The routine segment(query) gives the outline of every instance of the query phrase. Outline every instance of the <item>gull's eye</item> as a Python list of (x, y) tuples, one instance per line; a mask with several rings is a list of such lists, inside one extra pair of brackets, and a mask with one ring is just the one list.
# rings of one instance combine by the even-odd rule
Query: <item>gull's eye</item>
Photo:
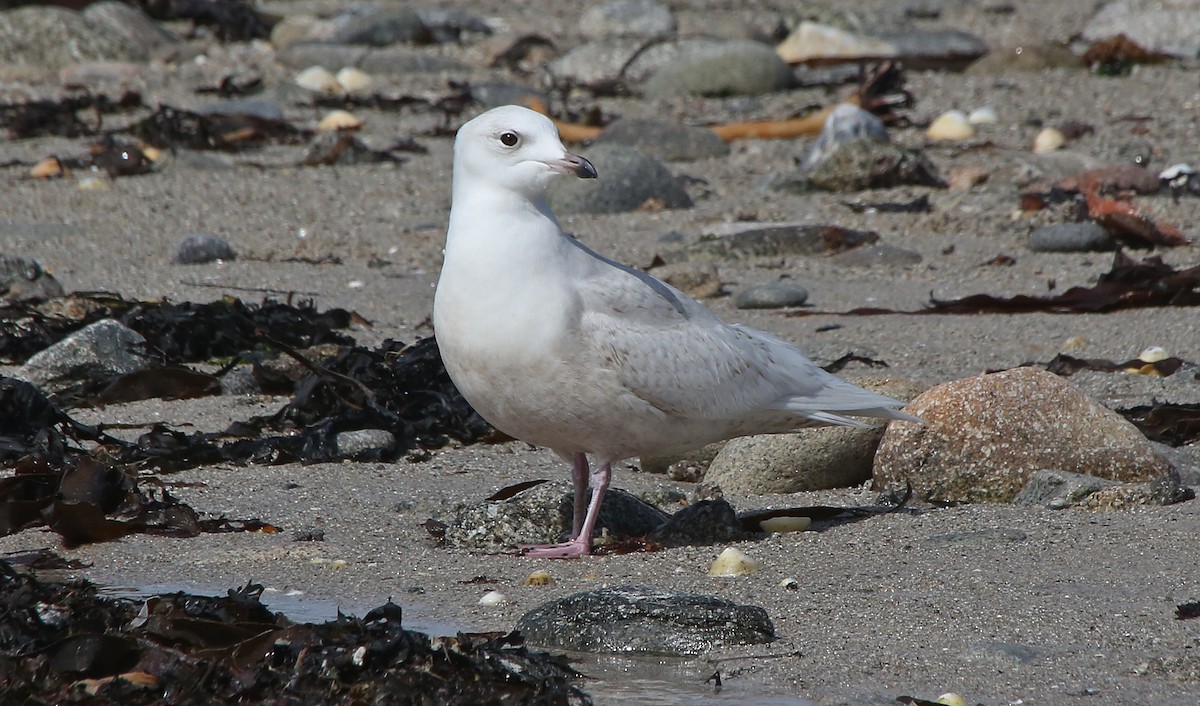
[(519, 136), (514, 132), (510, 131), (506, 131), (500, 134), (499, 138), (502, 144), (508, 147), (515, 147), (519, 141)]

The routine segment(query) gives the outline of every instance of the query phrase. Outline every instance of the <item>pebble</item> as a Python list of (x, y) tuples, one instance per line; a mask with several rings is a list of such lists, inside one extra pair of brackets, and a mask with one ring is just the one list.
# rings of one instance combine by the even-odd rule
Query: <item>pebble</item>
[(925, 133), (926, 137), (932, 140), (945, 141), (962, 141), (974, 137), (977, 129), (968, 120), (967, 115), (960, 110), (949, 110), (933, 120), (928, 127)]
[(669, 36), (675, 33), (677, 26), (676, 20), (668, 6), (651, 0), (617, 0), (593, 5), (580, 17), (579, 30), (581, 34), (592, 37), (629, 36), (647, 38)]
[(761, 644), (775, 640), (774, 627), (766, 611), (761, 607), (737, 604), (715, 596), (679, 592), (643, 585), (619, 585), (573, 594), (538, 606), (521, 617), (515, 626), (530, 643), (544, 648), (596, 653), (642, 653), (654, 655), (699, 655), (727, 646)]
[(735, 299), (735, 306), (739, 309), (773, 309), (802, 306), (808, 300), (808, 291), (801, 286), (785, 282), (774, 282), (752, 286), (739, 292)]
[[(791, 433), (748, 436), (730, 440), (711, 462), (704, 481), (718, 485), (726, 492), (751, 495), (821, 490), (858, 485), (871, 477), (876, 450), (884, 434), (885, 425), (882, 420), (860, 420), (870, 425), (864, 428), (833, 426), (804, 429)], [(865, 388), (902, 400), (913, 400), (924, 388), (904, 378), (878, 377), (851, 380)]]
[(666, 547), (697, 546), (719, 544), (749, 539), (750, 535), (743, 529), (734, 508), (724, 499), (718, 498), (697, 501), (677, 511), (662, 525), (645, 536), (648, 540), (659, 543)]
[(352, 458), (376, 456), (382, 452), (391, 449), (395, 443), (395, 437), (391, 432), (381, 429), (360, 429), (337, 433), (336, 440), (337, 452), (341, 457)]
[(363, 45), (381, 47), (397, 43), (429, 43), (435, 40), (433, 35), (416, 10), (406, 7), (370, 7), (356, 9), (335, 17), (333, 27), (327, 38), (328, 43), (340, 44)]
[(526, 578), (523, 583), (529, 586), (545, 586), (554, 585), (555, 581), (549, 572), (542, 570), (538, 570), (529, 574)]
[(614, 144), (602, 144), (590, 149), (585, 155), (602, 175), (600, 179), (578, 180), (556, 180), (552, 184), (547, 198), (556, 213), (615, 213), (633, 211), (648, 203), (655, 203), (667, 209), (689, 208), (694, 204), (681, 184), (660, 161), (629, 146)]
[(972, 110), (967, 116), (967, 122), (973, 125), (979, 125), (994, 124), (998, 123), (998, 116), (994, 108), (990, 106), (985, 106)]
[(1117, 242), (1108, 230), (1092, 221), (1054, 224), (1038, 228), (1029, 235), (1027, 246), (1030, 250), (1044, 252), (1073, 252), (1110, 251), (1116, 248)]
[(176, 247), (175, 253), (172, 259), (172, 264), (181, 265), (188, 265), (205, 264), (220, 260), (234, 260), (237, 256), (233, 247), (224, 239), (205, 233), (186, 234)]
[(64, 291), (60, 283), (35, 260), (17, 256), (0, 254), (0, 299), (8, 301), (42, 300), (62, 296)]

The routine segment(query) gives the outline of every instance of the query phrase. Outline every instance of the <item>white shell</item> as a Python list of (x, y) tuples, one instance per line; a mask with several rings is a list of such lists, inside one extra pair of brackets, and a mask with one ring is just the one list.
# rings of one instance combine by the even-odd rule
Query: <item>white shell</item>
[(495, 590), (490, 591), (480, 598), (479, 605), (489, 607), (503, 605), (508, 603), (508, 598), (503, 594)]
[(364, 71), (355, 67), (344, 67), (337, 73), (335, 78), (340, 87), (348, 94), (354, 95), (365, 94), (369, 93), (373, 90), (375, 83), (374, 77)]
[(301, 71), (295, 78), (295, 83), (304, 88), (318, 93), (333, 94), (338, 94), (342, 92), (341, 86), (334, 75), (324, 67), (318, 66), (311, 66)]
[(710, 565), (709, 576), (720, 577), (734, 577), (751, 573), (761, 568), (761, 563), (752, 559), (747, 555), (735, 548), (729, 547), (722, 552)]
[(758, 524), (763, 532), (772, 533), (778, 533), (801, 532), (805, 531), (812, 525), (812, 519), (808, 517), (776, 517), (763, 520)]
[(976, 133), (975, 127), (969, 123), (965, 114), (959, 110), (951, 110), (942, 114), (933, 120), (926, 131), (926, 137), (933, 140), (961, 141), (973, 137)]
[(322, 118), (318, 124), (317, 130), (324, 131), (356, 130), (362, 127), (363, 123), (362, 120), (345, 110), (333, 110)]
[(1056, 128), (1049, 127), (1041, 130), (1035, 138), (1032, 151), (1039, 154), (1052, 152), (1062, 147), (1066, 141), (1064, 134)]
[(967, 706), (967, 703), (964, 697), (956, 693), (948, 692), (938, 697), (935, 702), (944, 706)]
[(990, 106), (982, 106), (971, 111), (967, 117), (967, 122), (973, 125), (994, 124), (998, 122), (998, 116), (994, 108)]
[(1146, 363), (1155, 363), (1166, 359), (1170, 357), (1169, 352), (1164, 348), (1160, 346), (1151, 346), (1142, 351), (1138, 356), (1138, 359)]

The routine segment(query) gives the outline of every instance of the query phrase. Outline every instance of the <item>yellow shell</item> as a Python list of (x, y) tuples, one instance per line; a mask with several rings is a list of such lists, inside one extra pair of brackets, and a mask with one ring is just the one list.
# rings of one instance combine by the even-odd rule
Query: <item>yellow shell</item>
[(544, 586), (553, 585), (555, 581), (549, 572), (542, 570), (537, 570), (528, 575), (524, 580), (524, 584), (530, 586)]
[(748, 574), (758, 570), (762, 565), (734, 547), (728, 547), (710, 564), (709, 576), (718, 577), (733, 577)]
[(1032, 151), (1039, 154), (1052, 152), (1062, 147), (1065, 143), (1066, 139), (1063, 133), (1056, 128), (1048, 127), (1039, 132), (1035, 138)]
[(49, 157), (41, 160), (30, 169), (29, 176), (33, 178), (37, 178), (41, 179), (62, 176), (65, 170), (58, 158), (54, 157)]
[(926, 137), (932, 140), (961, 141), (973, 137), (976, 133), (976, 128), (968, 122), (967, 116), (961, 110), (950, 110), (935, 118), (926, 130)]
[(345, 110), (333, 110), (322, 118), (318, 125), (318, 130), (325, 131), (341, 131), (356, 130), (362, 127), (363, 123), (362, 120)]

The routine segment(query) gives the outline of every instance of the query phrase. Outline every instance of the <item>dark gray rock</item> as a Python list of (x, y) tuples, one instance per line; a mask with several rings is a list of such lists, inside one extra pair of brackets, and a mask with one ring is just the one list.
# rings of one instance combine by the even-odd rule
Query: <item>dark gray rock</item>
[(146, 341), (142, 336), (114, 319), (104, 319), (87, 326), (30, 358), (13, 376), (34, 384), (48, 392), (56, 392), (81, 381), (131, 373), (148, 367), (149, 361), (144, 351)]
[(843, 145), (861, 139), (873, 140), (878, 142), (887, 143), (890, 139), (885, 126), (879, 118), (857, 106), (844, 103), (837, 106), (827, 118), (817, 139), (813, 141), (799, 165), (800, 172), (810, 172), (830, 159)]
[(873, 244), (853, 249), (833, 255), (829, 261), (834, 264), (846, 267), (908, 266), (919, 264), (923, 259), (919, 253), (909, 250), (885, 244)]
[(59, 7), (30, 5), (0, 13), (0, 56), (8, 64), (37, 66), (56, 71), (75, 63), (93, 61), (147, 61), (150, 57), (150, 47), (127, 41), (126, 37), (103, 26), (98, 26), (79, 13)]
[(1182, 486), (1178, 472), (1172, 469), (1155, 480), (1143, 483), (1121, 483), (1083, 474), (1052, 470), (1041, 470), (1034, 473), (1027, 483), (1013, 499), (1013, 504), (1042, 506), (1052, 509), (1079, 507), (1094, 509), (1123, 509), (1143, 505), (1167, 505), (1193, 498), (1194, 492)]
[(1029, 236), (1027, 245), (1030, 250), (1045, 252), (1070, 252), (1111, 251), (1117, 246), (1116, 240), (1107, 229), (1092, 221), (1054, 224), (1035, 229)]
[(1151, 442), (1154, 448), (1169, 461), (1180, 477), (1181, 484), (1191, 486), (1200, 486), (1200, 446), (1194, 445), (1174, 447), (1156, 442)]
[(220, 260), (236, 260), (236, 253), (231, 245), (223, 239), (208, 234), (198, 233), (192, 233), (184, 236), (176, 248), (175, 254), (171, 264), (184, 265), (205, 264)]
[(784, 222), (780, 223), (734, 223), (714, 228), (698, 241), (680, 250), (666, 253), (662, 256), (668, 262), (695, 260), (720, 262), (792, 256), (805, 256), (824, 255), (876, 242), (880, 236), (874, 232), (854, 231), (834, 226)]
[(579, 29), (582, 34), (593, 37), (621, 36), (658, 37), (673, 35), (677, 28), (676, 20), (668, 7), (652, 0), (616, 0), (609, 2), (593, 5), (584, 13), (579, 22)]
[(703, 127), (697, 127), (661, 120), (622, 118), (608, 125), (596, 140), (596, 144), (612, 143), (631, 146), (665, 161), (686, 161), (727, 156), (730, 150), (728, 145), (713, 130)]
[(8, 301), (40, 300), (62, 296), (64, 291), (60, 283), (36, 261), (18, 256), (0, 255), (0, 299)]
[[(502, 501), (486, 501), (464, 508), (447, 528), (446, 538), (452, 545), (496, 550), (522, 544), (551, 543), (567, 539), (571, 529), (573, 510), (573, 494), (571, 484), (565, 480), (539, 484)], [(624, 491), (610, 488), (604, 499), (596, 529), (596, 537), (604, 531), (611, 537), (642, 537), (667, 522), (667, 514)]]
[(461, 10), (449, 9), (420, 8), (416, 10), (421, 21), (430, 33), (435, 43), (459, 42), (466, 34), (489, 35), (494, 32), (489, 24), (481, 18)]
[(693, 503), (673, 514), (668, 521), (647, 535), (647, 539), (659, 542), (668, 547), (710, 545), (748, 539), (751, 535), (743, 530), (734, 508), (724, 499), (704, 500)]
[(334, 18), (334, 26), (328, 37), (329, 43), (382, 47), (397, 43), (430, 43), (434, 41), (434, 36), (417, 11), (406, 7), (372, 7), (362, 11), (350, 12)]
[(669, 591), (641, 585), (624, 585), (573, 594), (533, 609), (520, 618), (516, 626), (529, 642), (540, 647), (588, 652), (694, 655), (731, 645), (761, 644), (775, 639), (774, 627), (766, 611), (758, 606), (741, 606), (718, 597)]
[(773, 309), (802, 306), (807, 300), (808, 292), (805, 288), (788, 282), (780, 281), (751, 286), (739, 292), (735, 299), (735, 306), (739, 309)]
[(666, 46), (666, 52), (675, 49), (674, 56), (660, 57), (661, 66), (639, 86), (646, 98), (654, 99), (694, 95), (715, 97), (753, 95), (787, 89), (792, 83), (791, 68), (768, 45), (746, 40), (724, 40), (690, 39), (681, 41), (674, 47)]
[(561, 213), (615, 213), (635, 210), (649, 203), (657, 207), (672, 209), (692, 207), (692, 201), (680, 183), (661, 162), (630, 147), (610, 144), (597, 146), (586, 154), (599, 173), (599, 179), (580, 180), (576, 179), (554, 181), (547, 198), (555, 211)]

